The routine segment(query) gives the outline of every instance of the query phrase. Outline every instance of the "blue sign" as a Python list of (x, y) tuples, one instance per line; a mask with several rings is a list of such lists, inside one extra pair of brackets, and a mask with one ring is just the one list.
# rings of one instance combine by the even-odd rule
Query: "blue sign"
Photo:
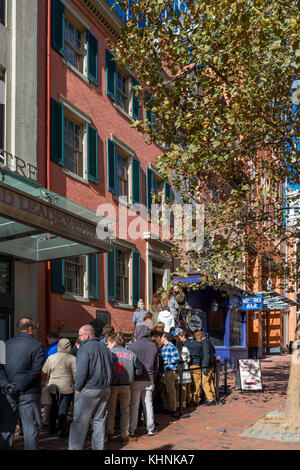
[(257, 296), (255, 297), (247, 297), (242, 299), (243, 304), (242, 305), (242, 309), (247, 310), (260, 310), (263, 308), (262, 305), (262, 296)]

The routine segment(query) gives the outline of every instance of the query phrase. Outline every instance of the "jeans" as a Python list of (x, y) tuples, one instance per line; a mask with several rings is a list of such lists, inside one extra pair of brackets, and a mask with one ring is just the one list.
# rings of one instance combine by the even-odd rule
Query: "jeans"
[(82, 450), (85, 442), (88, 431), (90, 420), (92, 418), (93, 425), (92, 442), (92, 450), (103, 450), (104, 446), (105, 430), (108, 402), (110, 395), (110, 387), (106, 387), (99, 390), (89, 389), (83, 389), (79, 394), (75, 393), (74, 408), (74, 414), (73, 421), (70, 428), (69, 443), (69, 450)]
[(135, 381), (131, 386), (131, 409), (130, 430), (130, 434), (134, 434), (137, 428), (138, 416), (140, 401), (142, 401), (145, 416), (147, 431), (153, 431), (155, 427), (154, 420), (153, 402), (153, 398), (154, 384), (148, 381)]
[(24, 444), (24, 450), (38, 450), (38, 439), (41, 423), (41, 414), (40, 395), (36, 394), (21, 394), (17, 403), (9, 396), (0, 396), (0, 450), (9, 450), (13, 449), (14, 437), (15, 430), (19, 414), (23, 426)]
[(50, 431), (53, 432), (56, 430), (56, 423), (57, 417), (59, 424), (59, 428), (58, 426), (59, 431), (65, 431), (68, 411), (74, 394), (65, 394), (60, 395), (51, 393), (52, 401), (52, 405), (50, 411)]

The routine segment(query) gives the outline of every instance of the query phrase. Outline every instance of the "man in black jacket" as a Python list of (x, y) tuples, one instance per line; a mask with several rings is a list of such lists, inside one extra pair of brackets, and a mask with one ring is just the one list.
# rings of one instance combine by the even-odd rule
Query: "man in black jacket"
[(215, 349), (210, 339), (201, 331), (196, 331), (194, 334), (196, 340), (199, 341), (202, 347), (202, 385), (203, 389), (206, 399), (205, 405), (210, 406), (216, 405), (216, 395), (214, 383), (214, 377), (213, 377), (215, 365), (216, 364)]
[(40, 395), (41, 371), (44, 361), (44, 350), (43, 345), (34, 338), (35, 332), (35, 325), (32, 319), (28, 318), (24, 318), (19, 321), (18, 326), (19, 334), (13, 338), (6, 341), (6, 363), (0, 367), (0, 450), (9, 449), (13, 449), (13, 440), (18, 417), (19, 413), (23, 425), (24, 445), (25, 450), (38, 450), (38, 436), (40, 429), (41, 421), (40, 408)]
[[(187, 333), (188, 339), (184, 342), (182, 344), (187, 347), (190, 353), (191, 357), (191, 361), (189, 365), (190, 370), (194, 385), (194, 403), (199, 406), (201, 399), (201, 381), (202, 373), (201, 375), (202, 351), (202, 345), (196, 340), (191, 332)], [(187, 394), (187, 403), (191, 403), (191, 397), (189, 391)]]
[(74, 418), (70, 429), (69, 444), (69, 450), (82, 450), (85, 442), (91, 417), (93, 420), (92, 450), (103, 450), (104, 446), (105, 430), (107, 407), (111, 391), (112, 369), (112, 355), (105, 345), (98, 340), (95, 336), (94, 328), (90, 325), (86, 325), (80, 328), (78, 336), (81, 342), (76, 358), (76, 364), (77, 368), (75, 386)]

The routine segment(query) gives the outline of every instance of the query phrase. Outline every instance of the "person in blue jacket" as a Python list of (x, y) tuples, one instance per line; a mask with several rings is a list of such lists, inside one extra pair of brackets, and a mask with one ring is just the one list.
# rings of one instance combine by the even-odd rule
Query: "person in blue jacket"
[(57, 353), (58, 351), (59, 336), (58, 333), (54, 332), (50, 332), (49, 334), (48, 332), (47, 338), (48, 346), (45, 351), (45, 355), (44, 362), (45, 360), (45, 363), (48, 358), (50, 356)]

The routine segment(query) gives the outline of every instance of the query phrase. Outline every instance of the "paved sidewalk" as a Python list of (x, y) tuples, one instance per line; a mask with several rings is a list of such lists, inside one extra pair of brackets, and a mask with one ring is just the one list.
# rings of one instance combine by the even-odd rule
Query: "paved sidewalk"
[[(300, 443), (289, 443), (245, 437), (241, 436), (242, 432), (272, 410), (279, 410), (284, 411), (291, 355), (269, 356), (261, 361), (264, 393), (242, 393), (234, 389), (235, 375), (231, 373), (228, 382), (231, 393), (222, 397), (223, 406), (189, 408), (190, 417), (185, 419), (171, 420), (166, 415), (156, 415), (156, 420), (158, 424), (159, 434), (152, 436), (148, 436), (143, 428), (138, 428), (138, 442), (125, 445), (121, 443), (120, 436), (116, 435), (113, 442), (105, 444), (105, 450), (112, 450), (123, 449), (128, 451), (139, 450), (220, 450), (228, 449), (235, 450), (285, 450), (300, 449)], [(50, 436), (45, 431), (40, 434), (40, 446), (46, 450), (63, 450), (67, 448), (67, 441), (60, 441), (56, 438)], [(22, 449), (22, 438), (16, 437), (16, 449)], [(90, 448), (88, 441), (86, 448)], [(221, 374), (221, 386), (223, 377)]]

